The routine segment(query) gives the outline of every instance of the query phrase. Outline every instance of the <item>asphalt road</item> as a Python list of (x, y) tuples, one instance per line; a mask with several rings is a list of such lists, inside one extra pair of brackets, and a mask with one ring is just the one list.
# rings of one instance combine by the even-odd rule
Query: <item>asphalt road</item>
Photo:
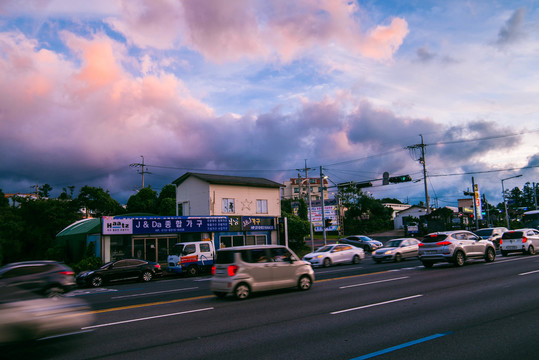
[(237, 301), (232, 298), (218, 299), (209, 293), (209, 277), (167, 279), (148, 283), (129, 283), (71, 293), (90, 302), (96, 317), (95, 323), (77, 333), (4, 350), (3, 355), (39, 359), (282, 359), (483, 359), (536, 359), (536, 336), (539, 308), (539, 256), (517, 256), (499, 257), (492, 263), (472, 261), (462, 268), (441, 264), (425, 270), (417, 260), (410, 260), (397, 264), (374, 264), (369, 257), (358, 265), (344, 265), (316, 270), (317, 281), (309, 291), (284, 290), (256, 295), (246, 301)]

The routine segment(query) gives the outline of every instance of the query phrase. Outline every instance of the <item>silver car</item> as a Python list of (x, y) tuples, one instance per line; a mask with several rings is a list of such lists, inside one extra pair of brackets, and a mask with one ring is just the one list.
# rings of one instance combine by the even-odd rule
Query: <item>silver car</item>
[(366, 257), (363, 249), (347, 244), (329, 244), (331, 245), (326, 245), (318, 249), (314, 252), (307, 254), (303, 257), (303, 260), (308, 262), (313, 266), (322, 266), (327, 267), (334, 264), (345, 263), (357, 264)]
[(418, 255), (420, 260), (426, 268), (431, 268), (435, 262), (447, 262), (455, 264), (457, 266), (463, 266), (467, 259), (475, 258), (478, 259), (483, 259), (487, 262), (493, 262), (496, 254), (494, 245), (491, 241), (483, 239), (479, 236), (469, 231), (462, 230), (452, 231), (427, 234), (419, 245)]
[(377, 263), (384, 261), (392, 261), (399, 262), (404, 259), (416, 257), (418, 256), (419, 240), (412, 238), (399, 238), (388, 241), (383, 248), (377, 250), (372, 254), (373, 260)]
[(237, 299), (246, 299), (254, 292), (296, 287), (300, 290), (309, 290), (315, 278), (313, 270), (309, 263), (300, 260), (293, 251), (284, 246), (274, 245), (260, 245), (258, 246), (246, 246), (225, 248), (217, 251), (215, 264), (212, 268), (212, 277), (210, 283), (210, 290), (220, 298), (232, 293)]

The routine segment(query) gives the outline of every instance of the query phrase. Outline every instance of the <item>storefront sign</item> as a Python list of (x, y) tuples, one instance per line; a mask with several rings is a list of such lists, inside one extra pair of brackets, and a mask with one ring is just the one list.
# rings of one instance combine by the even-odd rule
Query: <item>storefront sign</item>
[(107, 217), (103, 217), (103, 235), (132, 234), (160, 234), (171, 233), (194, 232), (208, 232), (229, 231), (229, 223), (227, 217), (176, 217), (117, 217), (113, 218)]
[(242, 226), (242, 231), (249, 231), (270, 230), (275, 230), (275, 222), (273, 217), (255, 217), (245, 216), (241, 218)]

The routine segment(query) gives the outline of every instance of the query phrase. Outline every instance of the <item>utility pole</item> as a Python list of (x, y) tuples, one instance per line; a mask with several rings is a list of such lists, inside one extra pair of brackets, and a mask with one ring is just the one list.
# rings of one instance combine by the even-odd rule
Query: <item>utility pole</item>
[(314, 252), (314, 237), (313, 233), (312, 216), (312, 206), (311, 195), (310, 180), (308, 176), (308, 171), (311, 169), (307, 167), (307, 159), (305, 159), (305, 168), (301, 169), (296, 169), (299, 171), (304, 171), (306, 179), (303, 181), (307, 181), (308, 187), (308, 202), (309, 206), (308, 210), (309, 216), (310, 231), (311, 247), (312, 252)]
[(539, 185), (534, 182), (533, 185), (533, 189), (534, 205), (536, 211), (538, 209), (537, 192), (537, 185)]
[(321, 187), (321, 191), (322, 217), (323, 238), (324, 245), (327, 245), (326, 236), (325, 214), (324, 192), (324, 181), (323, 168), (324, 167), (320, 166), (320, 175)]
[(427, 173), (426, 167), (425, 148), (428, 145), (424, 144), (424, 143), (422, 134), (420, 134), (421, 139), (421, 143), (413, 145), (406, 147), (407, 149), (412, 150), (421, 149), (421, 155), (419, 159), (416, 159), (423, 165), (424, 186), (425, 192), (426, 210), (426, 214), (430, 214), (430, 199), (428, 194)]
[(145, 168), (144, 160), (144, 156), (141, 156), (142, 159), (142, 163), (134, 163), (130, 164), (130, 167), (139, 167), (142, 169), (137, 172), (142, 175), (142, 188), (146, 187), (145, 186), (144, 179), (144, 174), (151, 174), (151, 172), (147, 171), (147, 168)]

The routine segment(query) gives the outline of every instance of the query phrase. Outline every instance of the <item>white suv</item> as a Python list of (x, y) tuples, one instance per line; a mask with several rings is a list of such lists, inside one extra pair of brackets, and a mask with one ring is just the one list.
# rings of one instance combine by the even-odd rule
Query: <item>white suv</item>
[(459, 267), (464, 265), (465, 261), (470, 258), (483, 259), (487, 262), (493, 262), (496, 254), (494, 245), (491, 241), (483, 239), (479, 236), (469, 231), (462, 230), (452, 231), (434, 233), (426, 235), (423, 240), (419, 245), (418, 255), (420, 260), (426, 268), (431, 268), (435, 262), (447, 262), (452, 263)]
[(218, 250), (215, 264), (212, 268), (212, 276), (209, 289), (220, 298), (232, 293), (237, 299), (246, 299), (253, 292), (296, 287), (302, 290), (309, 290), (314, 280), (314, 271), (309, 263), (301, 260), (291, 250), (284, 246), (274, 245), (260, 245), (258, 246), (250, 246), (232, 247)]
[(525, 228), (523, 229), (513, 230), (504, 233), (500, 241), (500, 247), (502, 256), (506, 256), (510, 252), (519, 252), (526, 253), (530, 255), (534, 255), (536, 253), (536, 249), (539, 249), (539, 231), (535, 229), (529, 228)]

